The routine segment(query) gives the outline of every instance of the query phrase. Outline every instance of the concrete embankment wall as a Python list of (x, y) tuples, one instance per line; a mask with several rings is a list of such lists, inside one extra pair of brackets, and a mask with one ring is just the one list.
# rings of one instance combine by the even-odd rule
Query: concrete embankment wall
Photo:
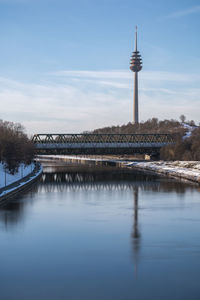
[(42, 167), (40, 163), (36, 163), (33, 171), (25, 177), (20, 180), (17, 181), (10, 185), (0, 189), (0, 205), (4, 204), (4, 203), (12, 198), (13, 198), (22, 192), (28, 189), (32, 184), (38, 180), (42, 173)]
[(122, 160), (117, 160), (116, 158), (94, 157), (86, 157), (59, 155), (38, 155), (37, 158), (38, 161), (43, 161), (43, 159), (58, 161), (64, 161), (72, 163), (77, 163), (94, 165), (107, 166), (121, 166)]

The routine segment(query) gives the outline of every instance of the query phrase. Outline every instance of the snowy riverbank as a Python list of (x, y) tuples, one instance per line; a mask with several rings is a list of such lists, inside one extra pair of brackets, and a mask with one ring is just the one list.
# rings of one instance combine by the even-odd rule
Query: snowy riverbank
[(2, 188), (11, 184), (17, 181), (22, 179), (22, 178), (27, 176), (28, 175), (33, 171), (35, 166), (34, 163), (32, 163), (29, 165), (20, 164), (18, 171), (13, 175), (8, 173), (8, 171), (5, 171), (1, 162), (0, 165), (0, 188)]
[[(19, 169), (17, 173), (13, 175), (6, 173), (5, 172), (3, 167), (1, 163), (0, 176), (1, 184), (2, 184), (0, 188), (0, 203), (14, 196), (19, 193), (26, 188), (31, 184), (36, 181), (39, 176), (41, 175), (43, 170), (41, 165), (38, 162), (37, 164), (33, 163), (27, 166), (21, 165), (20, 165)], [(5, 176), (7, 176), (6, 178), (5, 180)]]
[(200, 183), (200, 161), (178, 161), (170, 162), (162, 161), (158, 161), (156, 162), (129, 162), (125, 164), (127, 167), (131, 167), (136, 169), (143, 170), (152, 171), (152, 172), (171, 177), (176, 177), (182, 179), (186, 179), (191, 181)]

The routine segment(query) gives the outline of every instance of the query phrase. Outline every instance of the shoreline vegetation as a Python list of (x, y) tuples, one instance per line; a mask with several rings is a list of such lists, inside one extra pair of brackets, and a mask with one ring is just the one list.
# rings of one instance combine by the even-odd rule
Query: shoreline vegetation
[(20, 164), (29, 165), (33, 161), (34, 157), (34, 145), (28, 137), (24, 132), (24, 128), (20, 123), (16, 123), (5, 121), (0, 120), (0, 161), (3, 165), (6, 171), (14, 175), (18, 171)]
[(100, 128), (95, 130), (89, 133), (115, 133), (119, 134), (144, 133), (152, 134), (161, 133), (168, 133), (174, 135), (175, 143), (162, 148), (160, 152), (160, 160), (173, 161), (177, 160), (190, 161), (200, 161), (200, 126), (197, 126), (193, 120), (187, 121), (185, 115), (180, 115), (180, 121), (172, 119), (170, 120), (158, 120), (157, 118), (153, 118), (143, 122), (137, 124), (129, 123), (125, 125), (119, 126), (115, 126)]
[(5, 121), (0, 120), (0, 203), (23, 190), (39, 177), (41, 170), (41, 166), (37, 163), (33, 163), (34, 159), (34, 145), (28, 137), (24, 132), (24, 128), (21, 124)]

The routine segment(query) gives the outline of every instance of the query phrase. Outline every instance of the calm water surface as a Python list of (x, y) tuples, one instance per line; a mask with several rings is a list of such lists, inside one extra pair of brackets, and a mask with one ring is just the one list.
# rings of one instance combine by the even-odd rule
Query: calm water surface
[(30, 299), (47, 300), (92, 300), (167, 299), (200, 299), (200, 189), (196, 186), (154, 176), (138, 174), (123, 170), (111, 169), (95, 169), (85, 166), (77, 168), (70, 165), (54, 167), (47, 167), (41, 181), (28, 192), (0, 209), (0, 300)]

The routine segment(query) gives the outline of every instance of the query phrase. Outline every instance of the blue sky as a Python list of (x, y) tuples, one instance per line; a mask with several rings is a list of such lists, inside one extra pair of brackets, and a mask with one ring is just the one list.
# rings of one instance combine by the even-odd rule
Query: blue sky
[(177, 118), (183, 114), (199, 123), (200, 105), (200, 40), (199, 36), (200, 20), (200, 2), (191, 0), (166, 1), (162, 0), (98, 0), (0, 0), (0, 95), (1, 109), (0, 118), (21, 123), (26, 127), (28, 133), (43, 132), (79, 132), (109, 125), (114, 125), (127, 123), (132, 120), (133, 75), (129, 70), (129, 60), (134, 47), (134, 27), (138, 24), (138, 47), (143, 57), (143, 69), (139, 75), (139, 82), (140, 120), (145, 120), (152, 117), (165, 118)]

